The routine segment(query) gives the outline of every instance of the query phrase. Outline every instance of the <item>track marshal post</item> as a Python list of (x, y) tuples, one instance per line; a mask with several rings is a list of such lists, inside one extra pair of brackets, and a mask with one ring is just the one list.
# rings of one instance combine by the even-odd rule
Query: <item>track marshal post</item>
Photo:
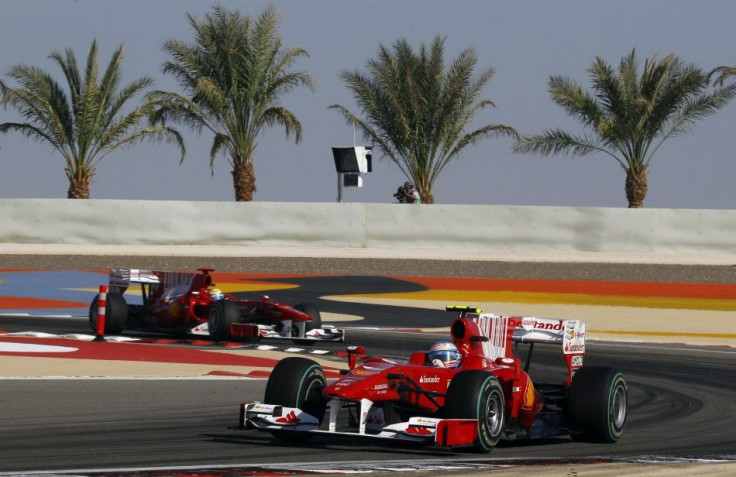
[(99, 290), (98, 300), (98, 304), (97, 325), (96, 336), (93, 341), (98, 342), (104, 342), (106, 341), (104, 337), (105, 332), (106, 310), (106, 305), (107, 285), (100, 285)]

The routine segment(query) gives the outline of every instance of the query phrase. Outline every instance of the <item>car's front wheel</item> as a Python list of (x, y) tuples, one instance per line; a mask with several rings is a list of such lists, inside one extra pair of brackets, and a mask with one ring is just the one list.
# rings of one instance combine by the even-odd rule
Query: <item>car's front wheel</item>
[[(313, 360), (299, 357), (290, 357), (281, 360), (274, 368), (267, 382), (263, 403), (297, 408), (313, 416), (321, 422), (325, 414), (326, 402), (323, 393), (326, 383), (324, 372), (321, 366)], [(288, 441), (299, 442), (309, 439), (310, 434), (290, 431), (272, 431), (273, 436)]]
[(312, 319), (306, 323), (305, 329), (308, 331), (321, 328), (321, 315), (318, 307), (313, 304), (309, 303), (302, 303), (294, 306), (295, 309), (310, 316)]
[(505, 400), (503, 390), (497, 378), (488, 372), (477, 370), (460, 371), (450, 382), (447, 392), (444, 410), (444, 417), (450, 419), (478, 419), (477, 437), (473, 448), (480, 452), (489, 452), (497, 445), (501, 438), (505, 427)]
[(230, 338), (231, 334), (230, 332), (231, 324), (239, 322), (240, 318), (240, 313), (238, 307), (232, 302), (225, 300), (220, 300), (212, 303), (208, 319), (208, 328), (210, 337), (216, 341), (224, 340)]

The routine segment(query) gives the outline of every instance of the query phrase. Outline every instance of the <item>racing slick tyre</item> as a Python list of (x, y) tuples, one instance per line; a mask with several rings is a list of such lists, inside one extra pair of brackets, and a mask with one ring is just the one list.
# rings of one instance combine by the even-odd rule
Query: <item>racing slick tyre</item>
[[(128, 307), (125, 299), (120, 293), (107, 293), (106, 297), (105, 318), (105, 323), (104, 330), (105, 334), (119, 334), (124, 328), (128, 318)], [(95, 296), (91, 303), (89, 311), (89, 322), (93, 333), (97, 333), (99, 306), (99, 296)]]
[(321, 328), (321, 315), (319, 309), (315, 305), (308, 303), (302, 303), (294, 306), (295, 309), (311, 316), (312, 320), (306, 323), (305, 331), (309, 331)]
[(622, 374), (615, 369), (604, 367), (583, 367), (575, 373), (567, 400), (566, 415), (572, 437), (577, 440), (585, 440), (608, 443), (614, 443), (620, 438), (623, 432), (627, 415), (627, 384)]
[(474, 445), (474, 449), (479, 452), (490, 452), (497, 444), (501, 438), (505, 427), (505, 400), (503, 390), (497, 378), (488, 372), (477, 370), (460, 371), (451, 380), (447, 391), (444, 410), (444, 417), (450, 419), (478, 419), (477, 438)]
[(232, 302), (225, 300), (214, 301), (210, 309), (208, 320), (208, 328), (210, 337), (215, 341), (220, 341), (231, 337), (230, 332), (231, 324), (239, 322), (240, 318), (240, 313), (237, 305)]
[[(321, 422), (324, 416), (326, 405), (326, 401), (322, 393), (326, 385), (326, 381), (323, 369), (319, 364), (312, 360), (299, 357), (288, 357), (280, 361), (274, 368), (267, 382), (264, 398), (264, 403), (297, 408), (315, 417)], [(307, 440), (312, 436), (307, 433), (288, 431), (272, 431), (273, 436), (283, 440), (293, 442), (302, 442)]]

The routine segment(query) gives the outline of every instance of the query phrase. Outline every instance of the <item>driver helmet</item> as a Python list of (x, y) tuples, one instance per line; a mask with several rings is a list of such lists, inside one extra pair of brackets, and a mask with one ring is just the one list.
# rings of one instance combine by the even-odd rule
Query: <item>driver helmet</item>
[(412, 189), (413, 187), (412, 183), (407, 181), (407, 182), (404, 183), (404, 189)]
[(225, 295), (224, 294), (220, 289), (216, 288), (211, 288), (209, 291), (210, 297), (214, 300), (221, 300), (223, 299)]
[(449, 341), (443, 340), (434, 343), (430, 349), (428, 356), (429, 361), (432, 365), (437, 367), (454, 368), (459, 367), (461, 360), (461, 356), (455, 345)]

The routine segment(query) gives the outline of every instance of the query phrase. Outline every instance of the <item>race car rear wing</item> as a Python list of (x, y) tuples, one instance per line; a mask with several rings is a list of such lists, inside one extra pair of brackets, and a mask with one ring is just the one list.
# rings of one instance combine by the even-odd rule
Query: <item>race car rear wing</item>
[(513, 343), (541, 344), (561, 345), (563, 353), (568, 368), (570, 380), (576, 370), (582, 367), (585, 353), (585, 343), (586, 327), (585, 323), (579, 320), (567, 320), (526, 316), (499, 315), (488, 313), (482, 313), (480, 308), (461, 306), (448, 306), (446, 310), (460, 312), (461, 317), (476, 323), (481, 334), (484, 338), (482, 342), (483, 352), (486, 357), (495, 360), (501, 357), (514, 357)]
[(150, 270), (130, 269), (110, 269), (109, 282), (110, 286), (115, 286), (126, 287), (133, 283), (149, 283), (156, 284), (160, 283), (160, 272)]
[(109, 284), (110, 290), (121, 294), (125, 292), (130, 285), (160, 285), (161, 290), (180, 295), (184, 293), (192, 287), (200, 287), (212, 285), (212, 281), (210, 273), (214, 269), (208, 268), (198, 268), (196, 272), (177, 272), (139, 269), (111, 269), (109, 276)]
[(490, 335), (501, 333), (510, 336), (503, 345), (508, 346), (509, 342), (551, 344), (557, 344), (562, 345), (564, 354), (579, 353), (585, 353), (585, 323), (578, 320), (568, 320), (544, 318), (529, 316), (512, 316), (488, 314), (480, 314), (477, 319), (482, 330), (487, 330)]

